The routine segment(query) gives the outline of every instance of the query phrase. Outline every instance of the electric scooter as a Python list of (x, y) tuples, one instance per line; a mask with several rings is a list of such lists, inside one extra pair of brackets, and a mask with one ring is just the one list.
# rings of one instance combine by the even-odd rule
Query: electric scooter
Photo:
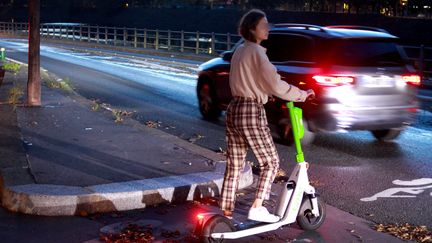
[(326, 210), (325, 205), (320, 199), (314, 188), (310, 184), (307, 172), (309, 165), (305, 160), (300, 141), (304, 134), (304, 129), (302, 115), (302, 109), (294, 106), (293, 102), (288, 102), (287, 105), (291, 121), (294, 140), (297, 154), (296, 155), (297, 165), (292, 172), (288, 180), (280, 192), (278, 201), (276, 205), (274, 214), (280, 217), (280, 221), (273, 223), (267, 223), (250, 221), (254, 223), (240, 224), (234, 224), (231, 220), (224, 216), (216, 213), (202, 213), (197, 216), (198, 220), (195, 230), (195, 234), (200, 238), (202, 242), (221, 242), (225, 239), (236, 239), (275, 230), (283, 226), (291, 224), (296, 221), (303, 230), (315, 230), (323, 224), (326, 216)]

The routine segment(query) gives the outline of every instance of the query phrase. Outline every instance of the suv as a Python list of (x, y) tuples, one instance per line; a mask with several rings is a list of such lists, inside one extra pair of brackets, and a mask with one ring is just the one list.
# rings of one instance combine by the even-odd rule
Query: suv
[[(405, 127), (414, 121), (418, 105), (416, 98), (417, 88), (420, 84), (420, 77), (409, 63), (404, 50), (397, 44), (398, 38), (381, 29), (359, 26), (329, 26), (325, 27), (300, 24), (277, 24), (270, 31), (268, 39), (260, 44), (266, 48), (269, 59), (276, 67), (283, 80), (304, 90), (313, 89), (317, 95), (315, 100), (297, 104), (303, 111), (305, 133), (302, 143), (307, 144), (312, 142), (316, 132), (357, 130), (369, 130), (376, 139), (384, 141), (392, 140), (398, 137)], [(205, 119), (217, 119), (230, 102), (231, 96), (229, 81), (230, 60), (236, 47), (231, 51), (223, 53), (221, 57), (213, 59), (201, 65), (198, 76), (197, 93), (200, 111)], [(291, 141), (291, 127), (285, 101), (277, 98), (271, 100), (265, 105), (268, 121), (273, 133), (286, 141)]]

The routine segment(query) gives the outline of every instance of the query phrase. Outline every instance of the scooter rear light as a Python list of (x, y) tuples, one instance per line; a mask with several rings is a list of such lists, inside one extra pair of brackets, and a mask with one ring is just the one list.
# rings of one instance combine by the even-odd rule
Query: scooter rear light
[(199, 219), (199, 221), (204, 219), (204, 215), (200, 214), (199, 213), (196, 217), (198, 221)]
[(421, 79), (419, 75), (403, 75), (402, 78), (405, 83), (415, 86), (420, 86), (421, 82)]
[(324, 75), (316, 75), (312, 77), (319, 85), (332, 87), (344, 85), (348, 85), (353, 84), (355, 80), (354, 77), (346, 76), (342, 76), (334, 75), (330, 76)]

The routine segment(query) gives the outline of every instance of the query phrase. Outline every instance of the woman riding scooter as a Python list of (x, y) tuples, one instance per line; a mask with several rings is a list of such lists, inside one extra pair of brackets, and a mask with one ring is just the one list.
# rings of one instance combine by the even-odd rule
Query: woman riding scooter
[(268, 100), (269, 96), (276, 96), (284, 100), (299, 102), (303, 102), (310, 96), (315, 95), (313, 90), (304, 91), (281, 80), (280, 76), (266, 55), (266, 49), (259, 44), (268, 38), (269, 26), (265, 13), (259, 10), (251, 10), (242, 17), (239, 26), (239, 33), (246, 41), (236, 49), (231, 61), (230, 80), (230, 86), (233, 98), (228, 107), (226, 115), (227, 163), (221, 195), (220, 207), (226, 217), (231, 218), (235, 207), (236, 192), (238, 187), (240, 172), (245, 164), (245, 159), (248, 148), (253, 151), (259, 163), (260, 171), (258, 186), (254, 201), (248, 213), (248, 219), (258, 221), (271, 223), (279, 221), (279, 217), (270, 213), (263, 205), (263, 201), (269, 199), (271, 186), (279, 168), (279, 157), (269, 130), (264, 105)]

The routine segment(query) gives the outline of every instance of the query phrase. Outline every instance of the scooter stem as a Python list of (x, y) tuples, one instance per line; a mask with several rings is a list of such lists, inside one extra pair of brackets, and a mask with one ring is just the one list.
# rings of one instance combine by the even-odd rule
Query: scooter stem
[(304, 156), (301, 145), (301, 138), (303, 137), (304, 133), (304, 129), (302, 117), (302, 109), (295, 107), (293, 102), (291, 101), (292, 102), (287, 102), (287, 106), (289, 111), (291, 121), (294, 140), (295, 145), (297, 153), (296, 155), (296, 159), (297, 163), (300, 163), (305, 161)]

